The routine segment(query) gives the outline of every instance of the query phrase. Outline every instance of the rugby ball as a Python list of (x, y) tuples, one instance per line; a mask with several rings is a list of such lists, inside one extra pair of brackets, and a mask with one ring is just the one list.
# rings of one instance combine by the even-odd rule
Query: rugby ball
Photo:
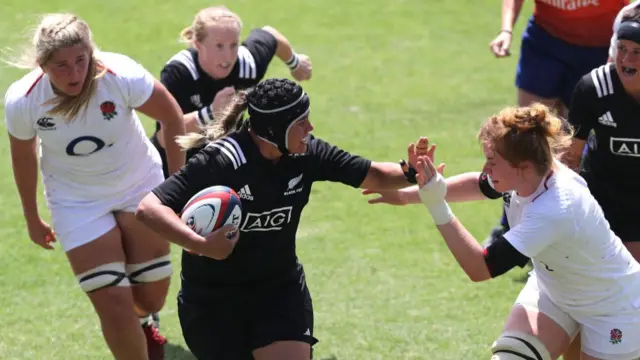
[(180, 216), (183, 222), (199, 235), (205, 236), (225, 225), (233, 224), (239, 227), (242, 217), (241, 200), (234, 190), (225, 186), (212, 186), (201, 191), (194, 195), (187, 203), (184, 207)]

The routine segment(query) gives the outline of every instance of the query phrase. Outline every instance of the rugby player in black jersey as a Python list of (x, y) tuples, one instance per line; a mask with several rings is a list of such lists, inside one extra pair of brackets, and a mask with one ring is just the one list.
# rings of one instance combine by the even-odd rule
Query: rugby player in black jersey
[[(252, 29), (246, 39), (240, 44), (240, 33), (242, 29), (242, 22), (238, 15), (223, 6), (215, 6), (200, 10), (195, 16), (193, 23), (182, 31), (180, 39), (190, 47), (177, 53), (167, 62), (161, 72), (160, 80), (176, 99), (183, 112), (187, 132), (200, 132), (202, 127), (213, 121), (229, 102), (236, 91), (256, 85), (264, 76), (274, 56), (279, 58), (290, 68), (292, 77), (299, 81), (311, 79), (312, 69), (309, 57), (295, 52), (287, 38), (274, 28), (270, 26)], [(169, 176), (161, 124), (156, 122), (156, 130), (150, 139), (161, 155), (165, 177)], [(187, 152), (188, 158), (200, 149), (193, 149)]]
[[(308, 95), (293, 81), (282, 79), (267, 79), (250, 91), (238, 93), (226, 114), (203, 135), (194, 133), (180, 140), (184, 148), (192, 148), (208, 142), (205, 148), (193, 156), (182, 170), (172, 175), (141, 202), (137, 214), (139, 219), (171, 241), (196, 253), (182, 252), (182, 285), (179, 297), (179, 314), (186, 343), (198, 359), (258, 359), (309, 359), (314, 345), (312, 304), (303, 269), (296, 256), (295, 241), (302, 210), (309, 200), (312, 185), (319, 181), (339, 182), (355, 188), (396, 189), (408, 186), (411, 178), (398, 163), (375, 162), (349, 153), (309, 134), (313, 129), (309, 118), (310, 104)], [(235, 190), (242, 199), (243, 220), (231, 241), (225, 235), (233, 229), (225, 227), (203, 238), (191, 230), (177, 215), (191, 197), (199, 191), (212, 185), (225, 185)], [(247, 109), (249, 118), (236, 126), (237, 115)]]
[[(575, 129), (574, 140), (566, 161), (570, 167), (577, 170), (587, 182), (591, 192), (601, 206), (612, 229), (620, 238), (636, 259), (640, 259), (640, 240), (637, 205), (640, 198), (640, 121), (640, 8), (636, 7), (626, 10), (616, 34), (616, 41), (613, 62), (601, 66), (586, 74), (576, 86), (568, 120)], [(588, 149), (583, 157), (581, 151), (588, 139)], [(595, 134), (589, 138), (592, 129)]]

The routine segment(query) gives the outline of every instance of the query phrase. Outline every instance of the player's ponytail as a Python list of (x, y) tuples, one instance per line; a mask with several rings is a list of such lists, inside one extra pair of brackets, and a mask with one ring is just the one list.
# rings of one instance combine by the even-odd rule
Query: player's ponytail
[(545, 174), (553, 164), (553, 160), (558, 157), (569, 148), (573, 134), (570, 126), (550, 111), (548, 107), (539, 103), (535, 103), (528, 107), (507, 107), (497, 114), (490, 117), (480, 130), (478, 134), (478, 139), (491, 147), (513, 166), (517, 166), (524, 161), (531, 161), (540, 175)]
[(205, 127), (201, 133), (190, 133), (179, 137), (175, 140), (182, 149), (187, 150), (198, 147), (215, 140), (241, 127), (244, 113), (247, 108), (247, 91), (242, 90), (235, 94), (230, 103), (216, 120)]

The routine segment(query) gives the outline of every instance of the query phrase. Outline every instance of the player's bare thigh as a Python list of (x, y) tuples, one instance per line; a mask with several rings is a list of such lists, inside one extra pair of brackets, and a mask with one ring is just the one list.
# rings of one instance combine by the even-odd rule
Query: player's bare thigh
[(310, 360), (311, 345), (307, 343), (298, 341), (279, 341), (253, 351), (253, 355), (256, 360)]
[(116, 262), (125, 263), (125, 255), (122, 249), (121, 230), (116, 226), (97, 238), (89, 242), (65, 252), (75, 276), (81, 274), (98, 266)]
[[(126, 262), (128, 266), (147, 263), (153, 261), (164, 260), (168, 261), (170, 250), (170, 243), (164, 238), (160, 236), (135, 218), (135, 214), (131, 212), (114, 212), (116, 221), (122, 233), (122, 246), (126, 255)], [(147, 311), (156, 312), (164, 305), (164, 300), (168, 292), (171, 277), (170, 275), (158, 280), (141, 282), (131, 288), (137, 305)]]
[(546, 347), (554, 360), (565, 352), (571, 341), (570, 337), (560, 325), (543, 313), (532, 308), (515, 305), (512, 309), (505, 323), (504, 331), (517, 331), (536, 336)]
[(568, 108), (564, 105), (560, 99), (553, 99), (543, 98), (531, 93), (521, 89), (518, 89), (517, 95), (518, 97), (518, 106), (528, 106), (536, 102), (541, 103), (554, 110), (559, 115), (566, 118), (568, 114)]

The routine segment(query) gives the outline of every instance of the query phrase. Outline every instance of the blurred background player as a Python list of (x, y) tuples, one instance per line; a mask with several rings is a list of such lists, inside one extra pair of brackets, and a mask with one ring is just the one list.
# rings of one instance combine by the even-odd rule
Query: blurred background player
[(629, 4), (622, 9), (617, 15), (614, 21), (613, 28), (613, 33), (611, 39), (609, 51), (609, 61), (613, 61), (615, 54), (617, 43), (617, 38), (616, 33), (619, 27), (622, 20), (623, 15), (629, 11), (639, 6), (640, 6), (640, 2), (634, 1)]
[[(592, 69), (606, 62), (608, 58), (608, 49), (612, 35), (612, 25), (617, 14), (630, 1), (626, 0), (608, 0), (581, 2), (551, 1), (536, 0), (534, 10), (523, 33), (519, 59), (516, 71), (517, 102), (518, 106), (527, 106), (535, 102), (540, 102), (555, 110), (560, 116), (565, 117), (571, 98), (574, 86), (581, 77)], [(512, 42), (512, 33), (514, 25), (520, 13), (524, 0), (503, 0), (502, 5), (501, 29), (498, 35), (490, 44), (490, 49), (497, 58), (509, 56)]]
[[(171, 269), (169, 243), (135, 219), (134, 211), (142, 198), (154, 187), (163, 181), (160, 157), (148, 139), (135, 109), (163, 123), (168, 146), (168, 168), (175, 172), (185, 163), (184, 154), (172, 138), (185, 133), (181, 110), (172, 95), (140, 65), (125, 55), (97, 51), (88, 24), (73, 14), (53, 14), (44, 17), (35, 32), (32, 47), (15, 65), (30, 69), (29, 73), (11, 85), (5, 95), (5, 120), (9, 135), (13, 171), (31, 241), (46, 249), (53, 249), (52, 242), (58, 240), (64, 250), (81, 287), (87, 294), (99, 317), (104, 338), (115, 359), (157, 360), (163, 358), (165, 338), (160, 335), (149, 315), (163, 308), (170, 283)], [(53, 220), (53, 230), (39, 215), (37, 206), (38, 152), (47, 203)]]
[[(187, 148), (211, 141), (203, 150), (193, 156), (185, 167), (158, 187), (142, 201), (137, 216), (157, 232), (167, 234), (170, 241), (205, 256), (200, 256), (183, 251), (182, 266), (182, 285), (178, 303), (180, 320), (186, 343), (198, 359), (237, 360), (268, 360), (273, 359), (308, 360), (311, 356), (311, 348), (316, 342), (313, 326), (313, 306), (303, 267), (296, 254), (296, 234), (303, 209), (310, 199), (311, 186), (318, 181), (338, 182), (354, 187), (397, 189), (410, 184), (398, 163), (374, 162), (347, 152), (310, 135), (313, 127), (310, 121), (310, 98), (299, 85), (287, 79), (266, 79), (246, 93), (242, 91), (234, 99), (232, 106), (219, 122), (208, 126), (205, 134), (188, 134), (183, 143)], [(230, 241), (225, 235), (229, 228), (223, 228), (203, 238), (191, 230), (177, 215), (192, 196), (201, 190), (214, 185), (225, 185), (235, 190), (242, 200), (242, 222), (235, 238)], [(242, 121), (240, 129), (220, 137), (226, 129), (236, 129), (235, 121)], [(250, 116), (243, 122), (237, 115), (247, 109)]]
[[(242, 23), (238, 15), (223, 6), (204, 8), (196, 14), (193, 23), (182, 31), (180, 39), (190, 47), (179, 52), (171, 58), (161, 71), (161, 81), (176, 99), (183, 111), (187, 132), (200, 132), (203, 126), (215, 121), (237, 91), (255, 85), (263, 78), (274, 55), (281, 59), (290, 69), (293, 77), (299, 81), (310, 79), (312, 74), (311, 60), (305, 55), (295, 53), (286, 37), (270, 26), (253, 29), (244, 42), (240, 43)], [(161, 155), (165, 177), (169, 175), (167, 169), (161, 123), (157, 123), (155, 132), (150, 139)], [(196, 148), (187, 152), (188, 159), (201, 148)]]

